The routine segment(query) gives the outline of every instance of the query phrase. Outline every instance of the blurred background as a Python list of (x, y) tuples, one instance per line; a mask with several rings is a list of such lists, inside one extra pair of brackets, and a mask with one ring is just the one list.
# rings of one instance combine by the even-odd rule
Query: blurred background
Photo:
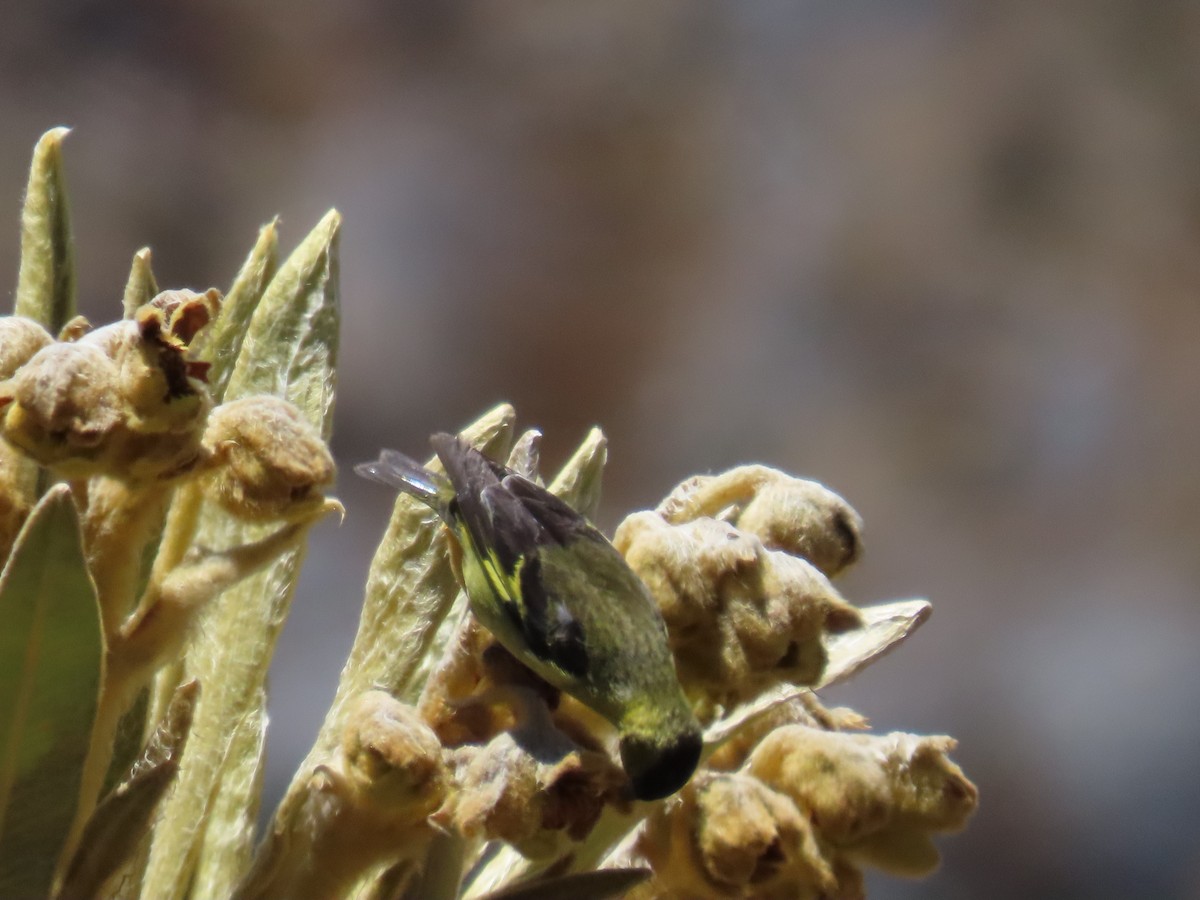
[(347, 522), (318, 529), (273, 672), (268, 802), (273, 802), (315, 734), (354, 634), (362, 582), (392, 499), (348, 471), (385, 444), (422, 456), (430, 431), (456, 428), (502, 399), (546, 432), (543, 459), (553, 468), (595, 422), (611, 439), (602, 526), (656, 501), (686, 475), (755, 460), (817, 479), (845, 495), (866, 518), (867, 557), (839, 585), (854, 603), (929, 595), (935, 616), (906, 646), (827, 698), (867, 713), (877, 729), (954, 734), (957, 759), (982, 790), (981, 809), (965, 834), (943, 839), (944, 868), (921, 884), (873, 877), (872, 898), (1200, 897), (1200, 516), (1200, 4), (1174, 0), (1046, 4), (1042, 0), (738, 2), (468, 2), (100, 0), (8, 4), (0, 37), (0, 283), (15, 286), (19, 201), (32, 144), (51, 125), (73, 126), (67, 148), (83, 312), (99, 322), (117, 317), (131, 254), (148, 244), (163, 287), (227, 287), (263, 222), (279, 212), (286, 251), (333, 205), (344, 214), (342, 363), (334, 443)]

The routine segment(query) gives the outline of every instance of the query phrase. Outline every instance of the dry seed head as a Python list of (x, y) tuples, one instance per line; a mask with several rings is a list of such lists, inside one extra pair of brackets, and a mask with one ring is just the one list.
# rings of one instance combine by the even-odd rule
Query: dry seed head
[[(146, 306), (160, 314), (158, 318), (163, 332), (178, 346), (189, 346), (197, 333), (215, 319), (220, 312), (222, 297), (218, 290), (211, 288), (202, 294), (186, 289), (161, 291)], [(138, 310), (138, 318), (144, 320), (149, 316), (144, 307)]]
[(858, 559), (862, 548), (862, 522), (860, 517), (841, 497), (817, 483), (786, 476), (763, 487), (736, 519), (737, 527), (758, 537), (768, 549), (781, 551), (805, 559), (828, 577), (833, 577)]
[(845, 707), (825, 708), (813, 692), (802, 692), (787, 700), (776, 704), (746, 721), (712, 753), (705, 764), (713, 771), (734, 771), (741, 767), (755, 747), (769, 734), (781, 726), (797, 724), (825, 730), (862, 730), (868, 726), (863, 716)]
[(457, 789), (454, 795), (448, 822), (463, 836), (503, 840), (518, 846), (532, 837), (540, 827), (543, 797), (540, 792), (537, 761), (515, 741), (511, 734), (503, 731), (483, 747), (465, 746), (452, 752)]
[(955, 745), (950, 738), (892, 734), (884, 736), (827, 732), (796, 725), (781, 727), (765, 738), (751, 755), (744, 770), (792, 798), (808, 817), (823, 840), (854, 862), (870, 863), (893, 873), (921, 876), (935, 869), (938, 857), (930, 834), (960, 829), (977, 806), (977, 789), (944, 754)]
[(840, 496), (816, 482), (797, 478), (776, 469), (760, 465), (738, 466), (720, 475), (695, 476), (679, 484), (659, 506), (657, 511), (668, 521), (677, 524), (703, 517), (721, 517), (745, 532), (756, 535), (768, 549), (782, 551), (808, 560), (828, 577), (832, 577), (856, 560), (862, 552), (862, 519)]
[(788, 725), (777, 729), (763, 739), (748, 760), (745, 770), (775, 789), (786, 793), (805, 811), (824, 837), (836, 845), (846, 845), (884, 826), (892, 814), (892, 792), (884, 765), (885, 760), (873, 736), (836, 733), (799, 725)]
[[(0, 407), (5, 405), (4, 436), (36, 461), (70, 478), (104, 473), (137, 482), (172, 478), (193, 468), (200, 458), (199, 437), (211, 403), (202, 378), (204, 366), (188, 360), (186, 343), (216, 306), (215, 293), (172, 292), (174, 299), (161, 307), (150, 304), (139, 310), (136, 321), (122, 321), (90, 332), (85, 319), (77, 318), (63, 334), (68, 339), (48, 344), (36, 326), (6, 324), (4, 328), (15, 331), (17, 350), (5, 349), (6, 363), (20, 366), (0, 391)], [(36, 345), (40, 347), (21, 364), (23, 352)]]
[(18, 316), (0, 316), (0, 380), (8, 379), (37, 352), (54, 342), (52, 336), (38, 323), (33, 320)]
[(792, 800), (746, 775), (702, 773), (685, 788), (678, 799), (659, 806), (648, 818), (636, 846), (654, 867), (656, 884), (667, 889), (667, 895), (698, 898), (787, 896), (813, 898), (826, 894), (837, 885), (828, 862), (822, 857), (811, 827)]
[(644, 512), (629, 516), (618, 529), (613, 542), (649, 588), (663, 612), (682, 685), (693, 696), (726, 708), (753, 697), (775, 683), (813, 684), (819, 679), (827, 662), (822, 635), (858, 626), (860, 617), (813, 565), (786, 553), (767, 551), (758, 539), (721, 520), (704, 517), (672, 526), (656, 513)]
[(605, 753), (579, 746), (553, 723), (538, 694), (519, 688), (506, 688), (513, 696), (512, 705), (518, 720), (512, 729), (498, 733), (483, 746), (467, 745), (454, 750), (457, 791), (444, 818), (465, 836), (505, 840), (527, 856), (540, 857), (559, 851), (563, 836), (577, 842), (588, 835), (606, 806), (616, 801), (626, 780), (624, 773)]
[(947, 754), (957, 746), (957, 741), (947, 736), (917, 736), (901, 733), (892, 733), (883, 738), (889, 742), (888, 763), (896, 804), (898, 822), (915, 824), (927, 829), (940, 832), (959, 831), (978, 805), (978, 789), (966, 778), (960, 767), (949, 759)]
[(9, 400), (3, 420), (3, 433), (8, 440), (40, 464), (53, 467), (69, 477), (84, 477), (105, 470), (105, 456), (114, 449), (123, 417), (117, 365), (97, 346), (80, 343), (53, 343), (42, 348), (5, 383), (0, 401)]
[(208, 296), (179, 291), (165, 294), (188, 294), (188, 301), (178, 300), (171, 314), (153, 303), (140, 307), (133, 320), (124, 320), (107, 325), (83, 336), (79, 342), (100, 346), (120, 369), (120, 389), (125, 402), (124, 409), (131, 430), (144, 434), (171, 433), (197, 433), (211, 404), (204, 380), (207, 365), (190, 360), (185, 341), (171, 330), (171, 321), (175, 319), (182, 333), (191, 336), (209, 314), (212, 302)]
[(335, 470), (332, 458), (320, 435), (295, 406), (280, 398), (263, 395), (236, 400), (220, 405), (209, 416), (203, 442), (210, 456), (210, 493), (232, 516), (251, 521), (274, 519), (296, 520), (309, 518), (325, 503), (321, 490), (333, 482)]
[(441, 746), (436, 736), (411, 707), (401, 703), (382, 691), (369, 691), (357, 698), (349, 708), (342, 736), (341, 750), (346, 778), (357, 796), (389, 817), (401, 817), (409, 821), (418, 821), (433, 813), (444, 801), (448, 787), (448, 777)]

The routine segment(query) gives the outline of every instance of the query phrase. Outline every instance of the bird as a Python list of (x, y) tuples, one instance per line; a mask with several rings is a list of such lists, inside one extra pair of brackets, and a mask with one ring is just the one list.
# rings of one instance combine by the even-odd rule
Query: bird
[(356, 473), (412, 495), (435, 511), (446, 524), (461, 549), (460, 575), (473, 613), (505, 649), (549, 684), (569, 694), (609, 721), (617, 730), (619, 754), (635, 798), (656, 801), (682, 789), (698, 766), (703, 744), (700, 726), (679, 682), (664, 620), (649, 590), (607, 538), (580, 513), (539, 484), (493, 460), (456, 435), (437, 433), (429, 441), (446, 474), (435, 472), (396, 450), (383, 450), (378, 460), (356, 466)]

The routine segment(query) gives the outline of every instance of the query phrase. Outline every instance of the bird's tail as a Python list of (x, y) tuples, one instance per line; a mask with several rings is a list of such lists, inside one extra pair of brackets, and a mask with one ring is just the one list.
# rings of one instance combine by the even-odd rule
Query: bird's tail
[(445, 475), (431, 471), (406, 455), (394, 450), (383, 449), (377, 461), (355, 465), (355, 472), (361, 476), (393, 487), (413, 496), (432, 508), (446, 521), (450, 522), (449, 502), (454, 496), (454, 488)]

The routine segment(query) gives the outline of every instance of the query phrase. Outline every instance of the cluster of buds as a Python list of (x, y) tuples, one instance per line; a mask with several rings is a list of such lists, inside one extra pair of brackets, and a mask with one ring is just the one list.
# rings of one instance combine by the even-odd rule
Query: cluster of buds
[[(67, 322), (56, 339), (38, 321), (18, 316), (0, 318), (0, 562), (21, 551), (21, 529), (36, 503), (39, 470), (67, 481), (80, 524), (83, 553), (98, 602), (105, 661), (91, 749), (83, 774), (75, 831), (77, 837), (100, 795), (119, 721), (156, 672), (179, 652), (200, 612), (220, 593), (298, 545), (306, 528), (338, 503), (322, 495), (334, 477), (334, 464), (320, 433), (288, 401), (264, 394), (218, 404), (206, 382), (210, 364), (191, 355), (193, 341), (221, 312), (220, 292), (161, 291), (120, 321), (94, 330), (82, 316)], [(198, 552), (193, 546), (200, 508), (207, 497), (234, 520), (276, 523), (276, 529), (257, 540)], [(152, 567), (144, 566), (147, 546), (158, 540)]]
[(814, 482), (801, 480), (763, 466), (742, 466), (718, 476), (697, 476), (678, 486), (655, 511), (632, 514), (618, 528), (614, 542), (656, 598), (667, 625), (680, 679), (704, 719), (738, 706), (777, 684), (815, 685), (826, 666), (825, 637), (860, 626), (860, 612), (844, 600), (828, 580), (856, 559), (861, 548), (860, 518), (841, 498)]
[(131, 481), (148, 482), (173, 479), (192, 471), (201, 460), (200, 440), (211, 403), (204, 381), (207, 365), (189, 359), (187, 347), (196, 333), (220, 311), (220, 294), (214, 290), (201, 294), (183, 290), (162, 292), (136, 311), (135, 317), (94, 330), (80, 317), (67, 324), (56, 342), (36, 322), (12, 316), (3, 326), (30, 355), (6, 354), (6, 380), (0, 387), (3, 437), (30, 458), (66, 478), (78, 479), (105, 474)]
[(639, 899), (684, 897), (821, 898), (825, 900), (855, 900), (864, 896), (862, 868), (869, 865), (905, 877), (924, 877), (936, 868), (939, 857), (931, 836), (962, 829), (977, 804), (977, 789), (946, 756), (956, 743), (945, 736), (923, 737), (900, 733), (873, 735), (844, 730), (864, 727), (864, 721), (846, 710), (824, 710), (809, 696), (801, 695), (775, 706), (746, 725), (715, 752), (702, 772), (676, 798), (653, 811), (637, 838), (636, 850), (653, 865), (655, 878), (636, 895)]
[[(180, 640), (186, 629), (177, 616), (165, 630), (157, 606), (174, 600), (189, 616), (220, 590), (262, 565), (295, 539), (295, 529), (257, 548), (243, 547), (186, 559), (176, 549), (189, 543), (194, 517), (182, 516), (185, 534), (168, 534), (145, 593), (135, 597), (143, 548), (161, 529), (171, 497), (194, 508), (202, 496), (212, 498), (231, 516), (248, 521), (311, 522), (328, 508), (322, 492), (334, 479), (334, 463), (318, 431), (287, 401), (271, 396), (252, 396), (216, 406), (206, 383), (209, 362), (191, 358), (190, 343), (220, 313), (221, 295), (212, 288), (203, 294), (187, 290), (163, 291), (133, 311), (133, 317), (93, 330), (81, 316), (67, 323), (57, 341), (35, 321), (15, 316), (0, 319), (0, 343), (5, 347), (0, 380), (0, 433), (4, 473), (14, 476), (0, 485), (0, 504), (11, 532), (31, 507), (32, 493), (17, 477), (29, 461), (70, 482), (83, 523), (84, 547), (99, 596), (111, 665), (122, 671), (121, 650), (136, 646), (136, 655), (156, 663), (171, 651), (164, 630)], [(150, 648), (135, 633), (153, 626), (156, 636)]]
[[(690, 783), (675, 797), (652, 803), (634, 801), (616, 758), (612, 727), (581, 703), (547, 685), (510, 655), (472, 618), (461, 594), (443, 629), (439, 654), (413, 708), (445, 748), (449, 789), (430, 826), (453, 836), (473, 876), (467, 894), (539, 872), (606, 866), (650, 866), (654, 876), (630, 895), (641, 898), (854, 898), (862, 895), (864, 865), (911, 876), (927, 874), (938, 860), (930, 835), (960, 828), (976, 807), (977, 791), (946, 755), (955, 746), (951, 738), (861, 734), (866, 720), (849, 710), (824, 708), (810, 689), (825, 684), (841, 637), (856, 659), (838, 659), (841, 672), (855, 670), (899, 637), (892, 633), (865, 651), (854, 636), (867, 633), (869, 612), (850, 605), (830, 582), (861, 554), (861, 520), (843, 499), (821, 486), (763, 466), (744, 466), (716, 476), (695, 477), (678, 486), (655, 510), (633, 513), (617, 528), (614, 544), (647, 585), (663, 614), (681, 682), (706, 727), (707, 757)], [(595, 435), (550, 485), (587, 514), (593, 513), (604, 448)], [(537, 478), (536, 433), (526, 433), (508, 452), (508, 466)]]

